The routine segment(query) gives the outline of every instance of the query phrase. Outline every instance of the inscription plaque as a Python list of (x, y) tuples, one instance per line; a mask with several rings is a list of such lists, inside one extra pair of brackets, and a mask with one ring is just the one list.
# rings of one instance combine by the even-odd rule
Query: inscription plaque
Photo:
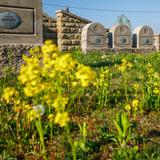
[(0, 26), (7, 29), (13, 29), (18, 27), (21, 23), (21, 19), (16, 13), (12, 12), (4, 12), (0, 13)]
[(117, 44), (122, 45), (129, 45), (130, 41), (130, 37), (128, 36), (117, 36)]
[(148, 37), (142, 37), (141, 40), (141, 45), (152, 45), (152, 38)]
[(90, 40), (90, 45), (104, 45), (104, 41), (103, 36), (90, 36), (89, 42)]

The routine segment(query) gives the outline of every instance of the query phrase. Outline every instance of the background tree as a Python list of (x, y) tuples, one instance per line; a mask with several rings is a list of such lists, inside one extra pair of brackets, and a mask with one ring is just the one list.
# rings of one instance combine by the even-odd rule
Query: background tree
[(124, 15), (119, 16), (117, 18), (117, 22), (115, 23), (120, 24), (125, 24), (129, 26), (131, 29), (131, 23), (129, 19)]

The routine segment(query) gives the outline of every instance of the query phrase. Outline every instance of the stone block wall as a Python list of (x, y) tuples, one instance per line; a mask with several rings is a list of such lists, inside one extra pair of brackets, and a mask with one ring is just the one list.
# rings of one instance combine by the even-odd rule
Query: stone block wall
[(69, 12), (62, 10), (56, 12), (57, 27), (58, 37), (58, 47), (60, 51), (66, 51), (80, 48), (81, 44), (81, 35), (82, 29), (86, 24), (91, 23), (91, 21), (84, 19)]
[(56, 19), (50, 16), (45, 13), (43, 13), (43, 40), (44, 42), (49, 39), (52, 39), (55, 44), (57, 44), (57, 28)]
[(157, 51), (160, 51), (160, 34), (158, 34), (154, 36), (154, 45)]

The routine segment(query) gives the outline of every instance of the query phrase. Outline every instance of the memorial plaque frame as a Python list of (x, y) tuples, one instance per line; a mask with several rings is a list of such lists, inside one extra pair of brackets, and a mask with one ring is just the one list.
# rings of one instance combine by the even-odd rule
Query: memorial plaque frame
[[(6, 6), (0, 5), (0, 11), (1, 11), (0, 13), (7, 12), (15, 13), (16, 15), (20, 17), (21, 21), (21, 23), (18, 27), (10, 29), (11, 28), (5, 28), (1, 26), (0, 27), (0, 34), (24, 34), (24, 35), (26, 34), (31, 35), (35, 34), (35, 15), (34, 8), (28, 7), (20, 7)], [(19, 14), (19, 12), (22, 13), (22, 12), (26, 14), (26, 16), (29, 16), (31, 18), (32, 16), (32, 19), (29, 20), (32, 21), (33, 26), (32, 27), (29, 31), (25, 31), (24, 27), (22, 27), (26, 25), (25, 22), (25, 18), (26, 18), (24, 15), (23, 17), (19, 16), (18, 12)], [(21, 31), (16, 31), (17, 28), (21, 28), (20, 27), (23, 29), (18, 29)]]

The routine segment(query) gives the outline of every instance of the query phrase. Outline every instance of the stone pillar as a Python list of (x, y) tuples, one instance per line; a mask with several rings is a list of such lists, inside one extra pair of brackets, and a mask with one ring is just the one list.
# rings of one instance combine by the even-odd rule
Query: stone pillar
[(80, 48), (81, 44), (81, 36), (82, 28), (87, 24), (92, 22), (90, 21), (89, 21), (73, 14), (67, 11), (61, 10), (56, 12), (57, 25), (58, 39), (58, 47), (60, 51), (65, 51), (72, 50)]
[(154, 37), (154, 45), (157, 51), (160, 51), (160, 34), (156, 34)]
[(67, 48), (62, 48), (62, 21), (63, 13), (59, 12), (56, 12), (57, 26), (57, 38), (58, 36), (57, 40), (58, 48), (60, 51), (69, 49)]

